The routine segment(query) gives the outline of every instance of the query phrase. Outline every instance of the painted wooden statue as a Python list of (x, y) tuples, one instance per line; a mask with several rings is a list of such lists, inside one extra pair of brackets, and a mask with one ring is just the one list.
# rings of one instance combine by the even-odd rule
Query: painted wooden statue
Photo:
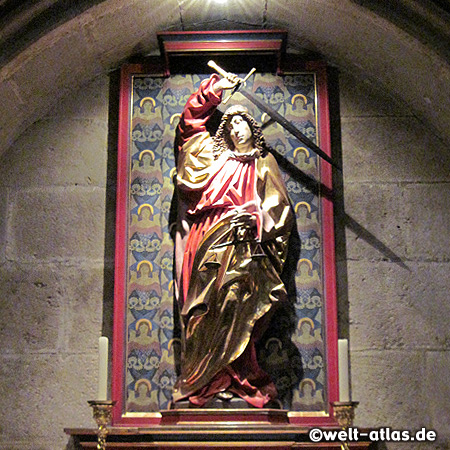
[(286, 289), (280, 277), (286, 257), (288, 240), (294, 223), (294, 218), (286, 190), (275, 158), (268, 152), (261, 129), (243, 106), (231, 106), (223, 116), (215, 136), (209, 135), (205, 125), (220, 103), (223, 89), (233, 89), (240, 79), (236, 75), (228, 74), (224, 79), (215, 74), (202, 82), (198, 91), (189, 98), (179, 124), (180, 142), (177, 161), (177, 186), (179, 202), (176, 242), (176, 275), (182, 334), (181, 373), (175, 385), (173, 396), (174, 402), (189, 400), (190, 404), (197, 407), (208, 406), (215, 397), (227, 401), (236, 395), (255, 407), (266, 407), (277, 398), (276, 386), (258, 364), (255, 345), (262, 335), (278, 306), (287, 299)]

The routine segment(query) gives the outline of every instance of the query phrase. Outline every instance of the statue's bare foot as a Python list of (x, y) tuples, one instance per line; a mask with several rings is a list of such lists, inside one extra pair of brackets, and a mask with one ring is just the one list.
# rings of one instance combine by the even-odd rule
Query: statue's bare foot
[(217, 398), (224, 401), (229, 401), (234, 397), (232, 393), (228, 391), (224, 391), (220, 392), (215, 395), (216, 397)]

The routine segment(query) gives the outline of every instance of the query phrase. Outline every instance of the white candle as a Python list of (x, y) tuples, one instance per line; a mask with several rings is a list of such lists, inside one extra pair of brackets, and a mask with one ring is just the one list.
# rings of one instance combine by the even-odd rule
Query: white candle
[(98, 384), (98, 389), (97, 400), (102, 401), (107, 401), (107, 391), (108, 369), (108, 338), (103, 336), (99, 338), (99, 361)]
[(349, 387), (349, 372), (348, 349), (348, 339), (338, 339), (338, 348), (339, 388), (339, 402), (350, 402)]

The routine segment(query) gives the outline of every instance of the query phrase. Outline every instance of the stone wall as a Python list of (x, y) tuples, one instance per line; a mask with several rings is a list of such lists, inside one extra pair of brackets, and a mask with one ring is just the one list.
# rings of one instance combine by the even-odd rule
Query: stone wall
[[(27, 129), (2, 158), (2, 176), (0, 180), (0, 277), (3, 297), (0, 303), (0, 397), (3, 401), (0, 417), (0, 449), (63, 450), (69, 441), (62, 428), (94, 426), (87, 400), (95, 398), (97, 374), (97, 339), (102, 333), (110, 334), (111, 318), (113, 199), (114, 181), (107, 177), (112, 174), (109, 158), (114, 139), (109, 134), (108, 119), (115, 109), (109, 103), (109, 79), (101, 76), (81, 90), (70, 95), (49, 115)], [(434, 134), (430, 125), (421, 123), (405, 108), (367, 82), (342, 73), (340, 81), (343, 178), (343, 191), (337, 200), (337, 226), (339, 299), (341, 334), (350, 336), (353, 398), (361, 402), (357, 411), (357, 425), (374, 427), (387, 425), (411, 430), (424, 426), (436, 429), (444, 440), (450, 418), (450, 352), (449, 307), (446, 298), (450, 283), (447, 275), (450, 257), (450, 191), (450, 152)], [(386, 449), (396, 448), (396, 444), (386, 444)]]
[[(450, 409), (448, 402), (450, 391), (450, 331), (448, 324), (450, 309), (448, 298), (449, 282), (450, 238), (450, 151), (433, 132), (432, 126), (420, 122), (404, 108), (373, 88), (366, 82), (344, 77), (341, 86), (342, 143), (344, 172), (344, 203), (346, 226), (345, 260), (339, 261), (338, 270), (346, 271), (347, 283), (341, 287), (340, 300), (348, 302), (351, 350), (351, 367), (354, 399), (360, 401), (356, 424), (370, 427), (391, 426), (402, 429), (414, 430), (422, 427), (435, 428), (442, 442), (449, 437)], [(410, 444), (391, 444), (386, 448), (410, 448), (416, 448)]]
[(0, 397), (3, 403), (0, 415), (0, 449), (63, 449), (69, 440), (63, 431), (64, 427), (93, 425), (92, 414), (86, 401), (96, 397), (98, 338), (101, 334), (105, 284), (112, 284), (111, 258), (104, 259), (109, 250), (105, 245), (107, 181), (108, 105), (108, 77), (102, 77), (83, 89), (67, 97), (51, 114), (26, 130), (1, 161), (2, 171), (0, 186), (2, 232), (0, 276), (2, 299), (0, 306)]

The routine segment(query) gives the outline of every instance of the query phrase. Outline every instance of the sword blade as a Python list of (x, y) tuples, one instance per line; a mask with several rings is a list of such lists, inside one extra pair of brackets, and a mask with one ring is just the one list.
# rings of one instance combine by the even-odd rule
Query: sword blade
[(301, 142), (306, 145), (319, 156), (340, 171), (342, 170), (337, 163), (332, 160), (324, 151), (311, 140), (280, 114), (258, 98), (258, 97), (246, 89), (241, 85), (238, 91), (258, 107), (262, 111), (264, 112), (276, 122), (280, 124), (283, 128), (287, 130)]

